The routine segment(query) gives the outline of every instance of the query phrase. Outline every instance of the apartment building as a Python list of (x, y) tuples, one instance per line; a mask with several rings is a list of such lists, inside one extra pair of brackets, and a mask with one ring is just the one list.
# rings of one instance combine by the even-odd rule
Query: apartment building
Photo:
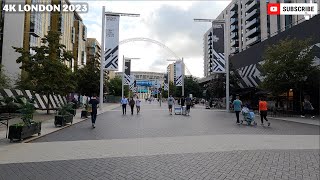
[[(87, 38), (86, 45), (86, 61), (89, 62), (94, 59), (95, 60), (98, 62), (98, 66), (100, 67), (101, 57), (101, 46), (98, 41), (94, 38)], [(113, 79), (115, 76), (115, 72), (113, 71), (105, 71), (104, 76), (106, 80), (111, 79)]]
[(171, 63), (173, 64), (169, 64), (167, 67), (168, 79), (169, 82), (174, 82), (175, 80), (175, 63)]
[[(26, 49), (30, 49), (30, 47), (41, 46), (41, 39), (47, 34), (49, 30), (58, 31), (62, 33), (60, 43), (65, 45), (67, 50), (73, 52), (74, 58), (72, 62), (64, 62), (73, 70), (86, 63), (86, 47), (85, 43), (87, 34), (86, 32), (86, 28), (78, 14), (73, 12), (65, 12), (61, 13), (57, 12), (51, 12), (39, 13), (35, 12), (17, 13), (8, 13), (1, 10), (0, 11), (0, 62), (4, 67), (4, 71), (12, 80), (16, 80), (21, 74), (21, 70), (18, 68), (22, 65), (15, 62), (20, 55), (11, 47), (22, 47)], [(14, 0), (22, 4), (35, 4), (39, 3), (44, 4), (56, 4), (71, 3), (67, 0)], [(0, 2), (0, 6), (3, 7), (7, 1), (1, 0)], [(31, 49), (30, 53), (34, 53)]]
[[(311, 0), (233, 0), (220, 14), (216, 19), (225, 20), (226, 24), (226, 29), (229, 42), (224, 42), (228, 45), (229, 53), (231, 56), (238, 53), (243, 51), (280, 33), (287, 30), (292, 27), (305, 21), (304, 16), (300, 15), (293, 15), (271, 16), (267, 15), (267, 7), (268, 3), (309, 3)], [(210, 73), (208, 68), (209, 59), (204, 55), (204, 73), (205, 77), (211, 74)], [(208, 43), (207, 42), (208, 32), (204, 33), (204, 44)], [(312, 0), (313, 2), (318, 4), (318, 10), (320, 7), (320, 0)], [(208, 54), (209, 52), (208, 48), (204, 47), (204, 54)]]

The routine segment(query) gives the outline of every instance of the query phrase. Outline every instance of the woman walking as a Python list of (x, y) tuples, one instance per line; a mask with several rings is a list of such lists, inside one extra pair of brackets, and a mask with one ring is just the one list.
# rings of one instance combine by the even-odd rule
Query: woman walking
[(268, 126), (270, 126), (270, 122), (268, 120), (266, 116), (267, 116), (267, 102), (266, 102), (264, 97), (263, 96), (259, 102), (259, 110), (261, 119), (261, 123), (262, 127), (264, 125), (263, 120), (264, 119), (268, 122)]
[(131, 108), (131, 114), (133, 115), (134, 108), (135, 102), (133, 98), (132, 96), (129, 102), (129, 104)]

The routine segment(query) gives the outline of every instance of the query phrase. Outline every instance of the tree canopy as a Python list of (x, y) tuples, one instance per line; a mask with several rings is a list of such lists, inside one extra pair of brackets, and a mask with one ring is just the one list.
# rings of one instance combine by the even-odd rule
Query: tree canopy
[(269, 90), (275, 95), (286, 92), (290, 89), (298, 88), (309, 76), (319, 71), (319, 67), (313, 65), (313, 60), (314, 56), (311, 51), (310, 44), (311, 46), (311, 39), (303, 40), (291, 39), (287, 38), (289, 39), (282, 40), (277, 44), (272, 45), (268, 47), (265, 51), (263, 59), (265, 64), (262, 64), (263, 75), (264, 79), (262, 85), (261, 83), (261, 87)]
[(31, 47), (34, 53), (30, 53), (30, 50), (28, 49), (13, 47), (21, 56), (17, 59), (17, 63), (22, 63), (20, 69), (22, 69), (22, 75), (20, 80), (18, 83), (18, 87), (25, 89), (33, 90), (39, 93), (48, 95), (51, 94), (56, 94), (65, 95), (68, 93), (73, 91), (75, 87), (75, 83), (73, 74), (70, 68), (67, 67), (66, 62), (70, 62), (72, 60), (73, 56), (71, 52), (67, 51), (65, 46), (59, 42), (61, 33), (53, 31), (49, 31), (47, 35), (41, 40), (42, 44), (40, 47)]

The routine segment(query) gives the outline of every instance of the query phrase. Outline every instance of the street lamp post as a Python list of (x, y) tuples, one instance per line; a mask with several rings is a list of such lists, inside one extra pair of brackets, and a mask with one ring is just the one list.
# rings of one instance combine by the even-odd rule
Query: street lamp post
[[(229, 74), (230, 76), (229, 67), (229, 50), (228, 43), (229, 41), (227, 31), (228, 33), (227, 28), (228, 28), (227, 21), (223, 20), (207, 19), (194, 19), (195, 22), (211, 22), (212, 24), (212, 30), (215, 24), (217, 25), (222, 24), (224, 27), (224, 51), (225, 61), (226, 85), (226, 111), (229, 112), (230, 110), (230, 98), (229, 89), (230, 85)], [(225, 19), (228, 19), (228, 15), (226, 15)]]
[(105, 58), (104, 54), (105, 50), (105, 34), (106, 26), (105, 28), (106, 15), (124, 16), (134, 17), (138, 17), (141, 15), (139, 14), (125, 13), (107, 12), (105, 10), (105, 6), (103, 6), (102, 9), (102, 24), (101, 49), (101, 54), (100, 71), (100, 84), (99, 101), (99, 109), (102, 110), (103, 102), (103, 87), (104, 83), (103, 78), (105, 61), (104, 57)]

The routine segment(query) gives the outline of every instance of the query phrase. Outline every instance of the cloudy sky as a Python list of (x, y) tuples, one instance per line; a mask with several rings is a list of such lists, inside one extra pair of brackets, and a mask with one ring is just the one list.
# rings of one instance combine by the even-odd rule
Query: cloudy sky
[[(131, 13), (140, 14), (140, 17), (128, 17), (122, 16), (120, 19), (120, 31), (119, 40), (121, 41), (126, 39), (139, 37), (153, 39), (163, 44), (173, 51), (178, 56), (183, 58), (188, 69), (192, 75), (199, 77), (203, 77), (203, 34), (211, 27), (210, 23), (197, 23), (192, 20), (195, 18), (208, 18), (212, 19), (217, 17), (221, 12), (230, 2), (226, 0), (216, 1), (146, 1), (106, 1), (102, 0), (93, 1), (89, 1), (89, 13), (81, 14), (88, 31), (88, 37), (97, 39), (101, 43), (101, 18), (102, 6), (106, 6), (106, 11), (126, 13)], [(134, 71), (142, 71), (165, 72), (168, 64), (173, 62), (165, 61), (168, 59), (176, 59), (169, 51), (154, 43), (142, 41), (136, 41), (120, 45), (119, 58), (120, 56), (141, 58), (132, 62), (131, 69)], [(122, 60), (119, 63), (119, 69), (122, 70)], [(72, 2), (81, 2), (73, 0)]]

